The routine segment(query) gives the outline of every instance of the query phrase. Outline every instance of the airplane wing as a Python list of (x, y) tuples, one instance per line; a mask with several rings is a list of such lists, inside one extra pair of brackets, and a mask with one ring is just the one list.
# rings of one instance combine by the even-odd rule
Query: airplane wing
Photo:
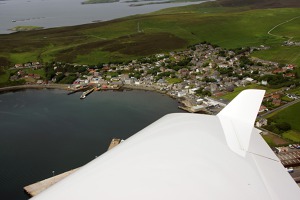
[(237, 200), (265, 200), (296, 199), (300, 197), (300, 192), (299, 188), (261, 137), (258, 130), (253, 127), (256, 116), (264, 94), (262, 90), (247, 90), (238, 95), (231, 103), (216, 116), (184, 113), (167, 115), (140, 131), (114, 148), (84, 166), (74, 173), (33, 198), (31, 200), (97, 200), (101, 199), (110, 200), (124, 199), (137, 200), (180, 200), (184, 199), (193, 200), (203, 199), (208, 200), (226, 199)]

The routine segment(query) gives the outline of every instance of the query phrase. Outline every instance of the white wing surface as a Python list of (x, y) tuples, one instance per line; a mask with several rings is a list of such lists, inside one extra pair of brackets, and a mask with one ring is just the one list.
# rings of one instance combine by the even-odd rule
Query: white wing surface
[(299, 188), (284, 168), (253, 126), (255, 118), (263, 96), (264, 91), (250, 90), (242, 93), (234, 100), (217, 116), (193, 114), (170, 114), (158, 120), (109, 151), (84, 166), (76, 172), (43, 192), (32, 199), (37, 200), (97, 200), (101, 199), (110, 200), (128, 199), (133, 200), (197, 200), (201, 199), (210, 200), (228, 199), (233, 200), (261, 200), (298, 199), (300, 195)]

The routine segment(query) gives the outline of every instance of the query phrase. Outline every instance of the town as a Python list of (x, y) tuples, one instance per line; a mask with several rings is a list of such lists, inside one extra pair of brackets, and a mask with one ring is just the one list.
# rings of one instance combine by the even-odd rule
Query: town
[[(292, 101), (298, 99), (297, 94), (285, 92), (299, 85), (298, 76), (294, 65), (287, 65), (249, 57), (251, 52), (269, 48), (264, 46), (256, 47), (252, 47), (229, 50), (223, 49), (215, 45), (204, 42), (193, 46), (183, 51), (158, 54), (122, 63), (116, 63), (100, 64), (96, 66), (92, 66), (64, 63), (57, 62), (44, 64), (37, 62), (30, 62), (23, 64), (15, 64), (10, 77), (10, 81), (25, 80), (26, 84), (49, 84), (56, 83), (69, 84), (70, 89), (75, 90), (92, 86), (103, 89), (117, 89), (121, 88), (152, 90), (159, 91), (179, 100), (183, 104), (182, 108), (190, 112), (196, 112), (203, 111), (214, 114), (218, 112), (228, 103), (228, 99), (222, 99), (223, 96), (234, 91), (237, 88), (246, 87), (261, 88), (269, 88), (270, 92), (266, 95), (262, 106), (260, 110), (261, 113), (268, 111)], [(34, 70), (44, 69), (46, 74), (44, 78)], [(31, 69), (29, 74), (25, 72), (27, 68)]]

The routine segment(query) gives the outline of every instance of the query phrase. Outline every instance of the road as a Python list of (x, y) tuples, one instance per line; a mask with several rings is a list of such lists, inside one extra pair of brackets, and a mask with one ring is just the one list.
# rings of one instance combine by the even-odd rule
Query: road
[[(298, 18), (300, 18), (300, 16), (296, 17), (293, 18), (278, 24), (269, 30), (268, 33), (270, 35), (279, 37), (283, 37), (285, 36), (276, 35), (271, 33), (273, 30), (282, 25), (294, 20)], [(293, 39), (290, 37), (289, 37), (288, 36), (289, 40)]]
[(266, 116), (272, 113), (286, 108), (299, 102), (300, 102), (300, 99), (296, 99), (298, 100), (295, 100), (286, 104), (283, 105), (279, 107), (272, 110), (268, 111), (267, 112), (260, 115), (262, 117)]

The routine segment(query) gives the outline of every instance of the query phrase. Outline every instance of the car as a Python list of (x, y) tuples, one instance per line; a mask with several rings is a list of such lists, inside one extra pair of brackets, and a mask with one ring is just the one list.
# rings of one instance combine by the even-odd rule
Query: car
[(294, 169), (291, 167), (287, 168), (286, 167), (287, 172), (291, 173), (294, 172)]
[(288, 147), (291, 149), (292, 149), (296, 148), (294, 146), (290, 144)]

